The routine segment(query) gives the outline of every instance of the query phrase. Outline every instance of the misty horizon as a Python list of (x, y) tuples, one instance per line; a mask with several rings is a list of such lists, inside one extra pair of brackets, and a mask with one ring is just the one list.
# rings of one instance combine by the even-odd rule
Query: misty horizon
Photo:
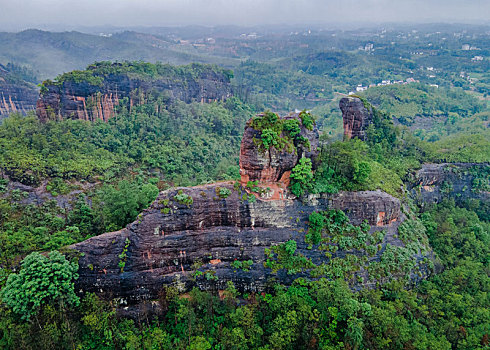
[(36, 1), (32, 0), (17, 2), (0, 0), (0, 31), (21, 31), (27, 29), (62, 30), (88, 30), (95, 27), (115, 30), (160, 27), (204, 26), (209, 27), (233, 25), (239, 27), (276, 26), (295, 26), (331, 29), (354, 28), (387, 24), (400, 24), (404, 25), (430, 23), (481, 24), (489, 24), (490, 1), (480, 0), (469, 1), (451, 0), (406, 1), (368, 0), (323, 1), (315, 0), (306, 1), (252, 0), (246, 1), (240, 0), (234, 1), (212, 0), (205, 2), (197, 0), (167, 0), (162, 2), (150, 0), (141, 1), (136, 4), (127, 0), (116, 1), (112, 0), (98, 1), (90, 0), (83, 2), (52, 0)]

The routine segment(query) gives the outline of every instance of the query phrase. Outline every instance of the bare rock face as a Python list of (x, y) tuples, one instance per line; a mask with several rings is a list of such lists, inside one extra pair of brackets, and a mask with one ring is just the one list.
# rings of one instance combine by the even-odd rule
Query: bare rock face
[(254, 129), (252, 125), (253, 118), (247, 122), (241, 144), (240, 155), (240, 165), (241, 185), (246, 186), (249, 181), (258, 181), (260, 187), (269, 188), (269, 198), (274, 199), (283, 199), (286, 195), (286, 189), (289, 184), (289, 178), (291, 171), (302, 157), (313, 158), (318, 154), (317, 150), (319, 137), (318, 131), (315, 125), (310, 130), (303, 125), (299, 113), (292, 113), (281, 118), (281, 120), (289, 120), (293, 119), (298, 121), (301, 130), (299, 136), (309, 141), (309, 147), (296, 143), (292, 149), (277, 149), (273, 147), (262, 151), (258, 145), (261, 138), (261, 131)]
[(165, 97), (168, 102), (175, 100), (181, 100), (187, 103), (194, 101), (205, 102), (224, 100), (232, 95), (230, 76), (225, 70), (220, 70), (210, 66), (200, 66), (195, 69), (195, 74), (188, 74), (180, 73), (177, 67), (169, 66), (168, 76), (160, 75), (154, 78), (142, 77), (136, 74), (126, 73), (102, 75), (93, 75), (102, 79), (102, 84), (93, 86), (90, 82), (83, 81), (79, 82), (66, 80), (61, 83), (45, 84), (38, 99), (36, 112), (41, 121), (45, 121), (49, 119), (80, 119), (93, 121), (98, 119), (106, 121), (116, 115), (116, 107), (123, 101), (130, 110), (133, 106), (147, 103), (151, 95), (155, 93)]
[(0, 119), (7, 116), (12, 113), (17, 112), (25, 115), (29, 111), (35, 110), (36, 102), (38, 94), (38, 90), (35, 85), (24, 81), (12, 78), (6, 68), (0, 65)]
[[(205, 290), (222, 291), (230, 280), (241, 292), (263, 292), (277, 283), (289, 284), (297, 278), (310, 276), (307, 270), (292, 272), (284, 267), (275, 271), (268, 264), (271, 249), (289, 241), (295, 241), (296, 247), (295, 254), (306, 259), (315, 266), (327, 266), (332, 259), (343, 259), (349, 255), (351, 261), (356, 259), (355, 276), (347, 277), (352, 288), (373, 287), (383, 279), (379, 273), (388, 269), (389, 279), (393, 276), (407, 277), (416, 282), (430, 273), (427, 267), (426, 258), (432, 259), (432, 253), (424, 241), (407, 249), (407, 241), (399, 239), (398, 228), (406, 218), (402, 213), (400, 200), (380, 191), (342, 192), (333, 195), (325, 194), (310, 195), (299, 200), (287, 194), (286, 187), (288, 174), (301, 156), (314, 157), (319, 136), (314, 128), (308, 129), (301, 127), (301, 135), (310, 142), (310, 147), (295, 145), (294, 152), (271, 150), (263, 154), (252, 139), (261, 135), (249, 121), (242, 143), (240, 164), (242, 177), (241, 182), (225, 182), (186, 188), (175, 188), (161, 192), (151, 206), (139, 215), (136, 221), (120, 231), (102, 234), (70, 247), (79, 253), (79, 277), (75, 285), (79, 292), (94, 292), (105, 298), (116, 298), (129, 314), (139, 308), (154, 307), (165, 286), (175, 286), (182, 294), (195, 287)], [(355, 225), (370, 225), (363, 234), (370, 242), (363, 248), (332, 243), (338, 247), (327, 254), (305, 238), (307, 233), (310, 214), (330, 209), (341, 209)], [(253, 196), (245, 184), (252, 180), (270, 186), (270, 190), (285, 190), (277, 195)], [(394, 272), (398, 264), (414, 263), (401, 273)], [(247, 262), (248, 268), (240, 268), (242, 262)], [(300, 118), (297, 114), (285, 118)]]
[(339, 105), (342, 112), (344, 132), (344, 139), (358, 138), (361, 140), (365, 140), (366, 136), (366, 130), (373, 120), (373, 113), (365, 107), (361, 99), (354, 97), (345, 97), (340, 100)]
[(457, 202), (461, 202), (468, 199), (477, 199), (486, 202), (490, 201), (490, 194), (489, 190), (490, 186), (490, 163), (443, 163), (441, 164), (424, 164), (421, 169), (417, 172), (411, 188), (412, 197), (422, 204), (427, 204), (440, 202), (443, 198), (452, 198)]
[[(290, 283), (293, 277), (285, 273), (274, 274), (263, 265), (266, 259), (264, 249), (293, 239), (297, 241), (298, 252), (317, 261), (328, 260), (321, 251), (308, 249), (304, 239), (308, 218), (313, 211), (332, 209), (340, 209), (346, 212), (353, 223), (360, 223), (365, 220), (372, 226), (371, 233), (385, 229), (386, 233), (382, 244), (404, 245), (396, 236), (398, 226), (403, 219), (399, 200), (381, 191), (345, 192), (334, 195), (316, 195), (304, 204), (297, 200), (258, 200), (253, 203), (242, 199), (245, 191), (232, 183), (220, 183), (189, 188), (177, 188), (162, 192), (151, 206), (142, 213), (137, 220), (121, 231), (107, 233), (76, 244), (72, 248), (83, 253), (79, 260), (80, 266), (77, 290), (96, 292), (102, 296), (123, 298), (125, 303), (136, 304), (144, 300), (155, 300), (164, 285), (175, 285), (182, 293), (195, 286), (204, 289), (225, 289), (228, 281), (232, 281), (240, 291), (258, 292), (267, 289), (270, 278), (274, 277), (282, 283)], [(252, 260), (253, 264), (249, 271), (240, 270), (230, 265), (236, 260)], [(194, 199), (192, 204), (179, 203), (177, 199), (179, 192)], [(216, 195), (222, 187), (232, 192), (227, 198), (221, 198)], [(196, 270), (211, 273), (215, 278), (196, 277)], [(333, 256), (344, 256), (346, 251), (339, 251)], [(413, 259), (424, 259), (421, 254)]]
[(66, 83), (61, 87), (53, 85), (47, 87), (47, 92), (43, 93), (37, 101), (36, 108), (36, 112), (39, 118), (43, 121), (56, 119), (59, 120), (68, 118), (73, 119), (79, 119), (92, 121), (99, 120), (107, 121), (117, 114), (115, 108), (119, 103), (119, 97), (125, 96), (121, 93), (111, 93), (90, 92), (86, 95), (79, 88), (71, 83)]

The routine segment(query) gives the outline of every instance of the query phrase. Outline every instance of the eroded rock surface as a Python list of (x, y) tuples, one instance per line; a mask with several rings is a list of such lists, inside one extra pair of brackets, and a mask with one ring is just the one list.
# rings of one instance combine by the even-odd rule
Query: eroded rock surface
[(319, 136), (317, 128), (313, 126), (312, 130), (307, 129), (302, 123), (299, 113), (291, 113), (281, 118), (283, 120), (288, 120), (293, 119), (298, 120), (301, 130), (299, 136), (308, 141), (309, 147), (296, 143), (292, 150), (284, 149), (279, 150), (273, 147), (263, 151), (259, 148), (257, 140), (261, 139), (261, 132), (253, 128), (251, 124), (252, 118), (247, 122), (241, 144), (240, 157), (240, 165), (241, 185), (246, 186), (249, 181), (258, 181), (259, 186), (270, 189), (269, 194), (269, 198), (274, 199), (283, 199), (286, 195), (286, 189), (289, 184), (289, 177), (293, 168), (297, 165), (300, 158), (305, 157), (312, 159), (313, 161), (318, 153), (317, 151)]
[[(342, 192), (333, 195), (325, 194), (310, 195), (300, 200), (289, 194), (287, 184), (290, 171), (302, 156), (314, 158), (318, 141), (318, 131), (301, 128), (301, 135), (309, 141), (310, 147), (296, 146), (288, 152), (271, 149), (261, 153), (254, 139), (261, 135), (249, 123), (245, 130), (240, 157), (241, 182), (225, 182), (187, 188), (176, 188), (161, 192), (156, 200), (131, 224), (122, 230), (101, 235), (71, 246), (81, 254), (79, 276), (76, 287), (79, 292), (95, 292), (106, 298), (119, 298), (123, 307), (138, 307), (157, 298), (165, 286), (174, 286), (183, 293), (196, 286), (205, 290), (224, 290), (230, 280), (241, 292), (262, 292), (276, 283), (290, 284), (298, 276), (308, 277), (308, 271), (291, 273), (283, 268), (274, 272), (267, 264), (266, 250), (292, 240), (296, 242), (297, 248), (295, 252), (317, 266), (328, 263), (332, 259), (356, 256), (357, 262), (355, 276), (349, 279), (352, 288), (371, 287), (382, 280), (382, 276), (372, 278), (366, 264), (376, 263), (382, 269), (389, 268), (388, 276), (407, 276), (415, 282), (429, 274), (426, 258), (432, 259), (432, 253), (422, 237), (420, 243), (406, 250), (407, 238), (402, 241), (398, 234), (398, 227), (407, 218), (402, 214), (400, 200), (380, 191)], [(335, 249), (330, 255), (305, 240), (310, 213), (338, 209), (345, 212), (353, 224), (359, 225), (366, 221), (371, 227), (365, 237), (372, 238), (370, 253), (364, 248)], [(258, 181), (263, 188), (269, 188), (268, 192), (257, 195), (248, 187), (249, 181)], [(399, 257), (408, 261), (414, 266), (396, 273)], [(236, 261), (252, 261), (249, 270), (234, 267)], [(300, 118), (293, 114), (285, 118)]]
[(366, 140), (366, 130), (373, 120), (373, 116), (372, 111), (368, 110), (360, 99), (356, 97), (345, 97), (340, 100), (339, 105), (342, 112), (344, 132), (344, 139), (358, 138), (361, 140)]
[(424, 164), (421, 169), (417, 172), (411, 191), (413, 197), (421, 203), (426, 204), (435, 203), (439, 202), (445, 198), (452, 198), (457, 202), (461, 202), (470, 199), (476, 199), (487, 202), (490, 200), (489, 184), (490, 168), (490, 163), (443, 163), (441, 164)]
[[(403, 219), (400, 213), (400, 203), (398, 199), (380, 191), (344, 192), (334, 195), (319, 195), (309, 198), (305, 204), (297, 200), (258, 200), (254, 203), (242, 199), (244, 189), (237, 189), (231, 182), (188, 188), (177, 188), (162, 192), (154, 203), (133, 223), (123, 230), (93, 237), (72, 247), (84, 254), (80, 258), (80, 277), (76, 285), (79, 290), (96, 292), (107, 297), (120, 297), (130, 304), (156, 298), (164, 285), (176, 285), (183, 293), (196, 285), (203, 289), (225, 289), (228, 281), (232, 281), (242, 291), (264, 291), (274, 278), (283, 283), (291, 283), (293, 276), (279, 272), (277, 276), (263, 265), (265, 258), (264, 249), (293, 239), (297, 241), (298, 252), (316, 261), (327, 260), (321, 251), (308, 249), (304, 239), (308, 218), (312, 212), (329, 208), (341, 209), (347, 213), (353, 223), (360, 223), (365, 220), (372, 226), (371, 233), (381, 230), (387, 231), (382, 244), (404, 245), (396, 236), (397, 227)], [(253, 260), (253, 265), (249, 271), (233, 268), (230, 264), (237, 260)], [(197, 267), (202, 272), (211, 271), (217, 277), (217, 281), (193, 277)], [(191, 205), (181, 204), (174, 199), (179, 190), (194, 199)], [(218, 187), (230, 189), (231, 193), (227, 198), (220, 198), (216, 195)], [(126, 259), (122, 269), (120, 256), (127, 244)], [(341, 256), (347, 252), (339, 251), (334, 256)], [(413, 259), (423, 259), (422, 255)]]
[(67, 80), (59, 84), (54, 83), (46, 85), (39, 98), (36, 110), (38, 116), (41, 120), (56, 119), (80, 119), (93, 121), (98, 119), (106, 121), (116, 115), (116, 107), (123, 101), (130, 110), (132, 106), (147, 103), (153, 93), (163, 96), (169, 101), (176, 100), (181, 100), (188, 103), (193, 101), (204, 102), (223, 100), (231, 96), (232, 91), (230, 83), (230, 77), (224, 70), (220, 70), (210, 66), (203, 66), (195, 70), (195, 74), (183, 74), (178, 77), (178, 68), (169, 68), (169, 76), (159, 76), (152, 79), (128, 73), (124, 74), (111, 74), (103, 76), (102, 85), (93, 85), (87, 82), (76, 82)]
[(35, 85), (18, 79), (13, 80), (6, 68), (0, 65), (0, 119), (7, 116), (12, 113), (17, 112), (25, 115), (27, 112), (35, 110), (37, 97), (38, 97), (38, 90)]

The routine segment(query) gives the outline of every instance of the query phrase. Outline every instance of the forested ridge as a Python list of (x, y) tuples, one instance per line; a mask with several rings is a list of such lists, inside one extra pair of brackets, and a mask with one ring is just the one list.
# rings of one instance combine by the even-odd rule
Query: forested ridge
[[(294, 85), (272, 84), (277, 74), (256, 83), (264, 85), (264, 93), (255, 99), (242, 93), (221, 102), (207, 103), (171, 101), (155, 94), (142, 105), (130, 107), (124, 102), (117, 107), (117, 116), (107, 121), (62, 120), (42, 122), (33, 114), (25, 116), (14, 114), (3, 120), (0, 129), (0, 278), (1, 295), (0, 347), (8, 349), (372, 349), (485, 349), (489, 347), (490, 301), (489, 257), (490, 237), (488, 203), (472, 200), (456, 202), (448, 196), (440, 203), (417, 206), (408, 194), (407, 187), (422, 164), (429, 162), (490, 162), (486, 105), (460, 90), (436, 90), (415, 84), (370, 89), (361, 96), (374, 105), (375, 121), (367, 131), (367, 140), (339, 140), (338, 118), (326, 111), (329, 105), (302, 114), (301, 125), (317, 124), (321, 130), (319, 155), (314, 164), (302, 160), (292, 171), (291, 191), (299, 197), (310, 194), (381, 189), (400, 199), (410, 219), (399, 234), (406, 237), (426, 237), (436, 255), (434, 273), (427, 279), (414, 286), (409, 279), (396, 279), (372, 289), (353, 291), (342, 278), (297, 279), (290, 287), (277, 284), (264, 293), (240, 293), (231, 282), (225, 292), (193, 290), (183, 298), (174, 287), (162, 286), (158, 303), (165, 312), (158, 316), (144, 310), (134, 318), (119, 317), (117, 313), (118, 300), (103, 300), (92, 294), (77, 294), (73, 286), (78, 267), (77, 258), (64, 247), (99, 234), (123, 228), (155, 199), (159, 191), (174, 186), (190, 186), (222, 180), (236, 180), (239, 176), (238, 158), (242, 133), (246, 122), (265, 107), (269, 94), (278, 100), (291, 85), (302, 91), (305, 73), (297, 72)], [(297, 139), (299, 122), (284, 124), (273, 111), (267, 110), (254, 122), (262, 128), (259, 145), (280, 148), (305, 140)], [(305, 233), (305, 241), (317, 245), (324, 230), (354, 230), (338, 217), (319, 213), (316, 219), (324, 226)], [(438, 130), (412, 132), (407, 128), (416, 116), (430, 115), (448, 117)], [(487, 167), (476, 175), (475, 191), (489, 191)], [(294, 255), (295, 247), (285, 246), (270, 254), (288, 259)], [(31, 199), (32, 188), (39, 188), (50, 196), (41, 202)], [(74, 72), (58, 79), (93, 79), (84, 73)], [(237, 73), (237, 79), (253, 80), (263, 73)], [(303, 72), (324, 72), (321, 66), (309, 65)], [(243, 65), (264, 71), (267, 67), (246, 61)], [(148, 68), (148, 79), (152, 78), (152, 65), (140, 65)], [(394, 126), (392, 115), (402, 124)], [(286, 268), (271, 262), (271, 268)]]

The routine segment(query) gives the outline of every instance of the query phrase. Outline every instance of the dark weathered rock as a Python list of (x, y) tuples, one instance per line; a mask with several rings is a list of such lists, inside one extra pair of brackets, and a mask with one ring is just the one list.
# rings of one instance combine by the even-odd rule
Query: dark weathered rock
[[(205, 290), (224, 290), (230, 280), (240, 291), (257, 292), (266, 290), (274, 283), (290, 284), (298, 275), (289, 275), (284, 269), (274, 273), (264, 265), (266, 260), (265, 249), (294, 239), (297, 244), (297, 251), (315, 264), (328, 263), (330, 258), (344, 258), (347, 254), (363, 257), (366, 262), (378, 262), (386, 249), (406, 246), (397, 236), (398, 227), (404, 220), (399, 199), (381, 191), (343, 192), (333, 195), (322, 194), (310, 195), (300, 201), (287, 193), (286, 182), (290, 172), (302, 154), (311, 157), (315, 154), (318, 138), (316, 130), (309, 131), (301, 129), (302, 135), (310, 141), (311, 146), (309, 150), (297, 147), (295, 152), (268, 151), (265, 156), (259, 152), (252, 138), (259, 133), (248, 125), (242, 143), (240, 164), (242, 177), (241, 183), (226, 182), (187, 188), (176, 188), (161, 192), (156, 200), (131, 224), (122, 230), (101, 235), (71, 246), (82, 253), (79, 260), (79, 279), (75, 285), (80, 292), (95, 292), (107, 298), (119, 298), (123, 305), (134, 306), (156, 299), (164, 286), (172, 285), (185, 292), (196, 286)], [(353, 224), (358, 225), (365, 221), (371, 226), (370, 233), (382, 230), (386, 233), (369, 258), (364, 250), (338, 250), (328, 257), (323, 250), (311, 248), (305, 241), (309, 217), (312, 212), (338, 208), (345, 212)], [(368, 279), (367, 267), (362, 265), (354, 278), (349, 281), (353, 289), (372, 286), (377, 282)], [(255, 197), (244, 185), (250, 180), (257, 180), (272, 191)], [(236, 260), (252, 260), (253, 264), (248, 271), (234, 268), (232, 264)], [(423, 265), (422, 261), (431, 254), (420, 251), (411, 253), (419, 268)], [(429, 270), (410, 271), (410, 278), (415, 281), (426, 276)], [(298, 118), (296, 114), (288, 118)]]
[(424, 164), (417, 173), (411, 189), (412, 196), (418, 201), (423, 204), (427, 204), (440, 202), (443, 198), (452, 198), (457, 202), (461, 202), (468, 199), (477, 199), (488, 202), (490, 199), (490, 193), (487, 189), (489, 188), (490, 163), (443, 163), (441, 164)]
[(204, 102), (223, 100), (231, 96), (232, 92), (230, 78), (225, 72), (204, 65), (204, 68), (197, 70), (195, 75), (184, 75), (176, 78), (175, 71), (171, 70), (168, 77), (160, 76), (153, 79), (144, 78), (134, 74), (115, 74), (104, 76), (102, 86), (92, 85), (86, 82), (65, 81), (61, 84), (46, 85), (46, 90), (42, 92), (37, 103), (37, 115), (41, 120), (54, 119), (74, 119), (95, 120), (100, 119), (106, 121), (115, 115), (116, 109), (122, 99), (127, 98), (128, 107), (146, 103), (151, 94), (155, 93), (165, 96), (169, 101), (176, 100), (181, 100), (188, 103), (193, 101)]
[[(77, 283), (78, 290), (96, 292), (103, 296), (122, 298), (127, 304), (136, 304), (144, 300), (156, 299), (163, 286), (174, 285), (184, 292), (195, 286), (204, 289), (225, 289), (227, 281), (232, 281), (240, 291), (262, 291), (266, 289), (272, 278), (286, 284), (291, 282), (293, 277), (285, 273), (273, 274), (263, 264), (265, 260), (264, 249), (293, 239), (297, 241), (298, 251), (316, 262), (328, 260), (321, 251), (308, 249), (304, 239), (308, 218), (313, 211), (334, 208), (344, 210), (355, 224), (367, 220), (372, 226), (371, 232), (384, 229), (387, 233), (382, 244), (403, 245), (396, 235), (397, 227), (403, 219), (400, 213), (400, 203), (398, 199), (379, 191), (353, 192), (343, 192), (336, 195), (318, 195), (308, 198), (305, 204), (297, 200), (258, 200), (254, 204), (242, 199), (243, 189), (237, 190), (231, 182), (187, 188), (173, 189), (162, 192), (151, 206), (143, 212), (137, 220), (121, 231), (104, 234), (72, 246), (83, 254), (80, 258), (80, 277)], [(253, 260), (254, 264), (249, 271), (238, 270), (229, 265), (235, 260)], [(196, 278), (192, 275), (197, 267), (202, 271), (211, 271), (219, 278), (215, 281), (210, 281), (203, 277)], [(194, 200), (191, 205), (180, 204), (174, 199), (180, 189)], [(217, 197), (216, 187), (226, 187), (233, 193), (225, 199)], [(121, 271), (121, 254), (128, 242), (125, 263)], [(346, 252), (338, 251), (334, 256), (341, 256)], [(414, 259), (422, 260), (425, 256), (414, 256)]]
[(339, 105), (342, 112), (344, 132), (344, 139), (358, 138), (361, 140), (365, 140), (366, 136), (366, 130), (373, 120), (373, 116), (372, 111), (368, 110), (360, 99), (356, 97), (345, 97), (340, 100)]
[(35, 85), (18, 79), (13, 80), (6, 68), (0, 65), (0, 119), (7, 116), (12, 113), (17, 112), (25, 115), (27, 112), (35, 110), (36, 102), (38, 95), (38, 90)]
[(72, 190), (67, 193), (54, 195), (47, 190), (49, 182), (48, 180), (44, 180), (40, 183), (35, 185), (29, 185), (16, 181), (11, 181), (7, 175), (0, 176), (0, 179), (5, 179), (8, 181), (5, 191), (0, 194), (0, 198), (8, 198), (12, 199), (12, 193), (19, 192), (18, 200), (17, 198), (15, 203), (22, 205), (34, 205), (39, 206), (48, 201), (55, 201), (59, 208), (68, 210), (72, 208), (73, 204), (78, 198), (81, 195), (85, 196), (85, 194), (94, 189), (99, 183), (81, 182), (76, 182), (74, 181), (70, 183)]

